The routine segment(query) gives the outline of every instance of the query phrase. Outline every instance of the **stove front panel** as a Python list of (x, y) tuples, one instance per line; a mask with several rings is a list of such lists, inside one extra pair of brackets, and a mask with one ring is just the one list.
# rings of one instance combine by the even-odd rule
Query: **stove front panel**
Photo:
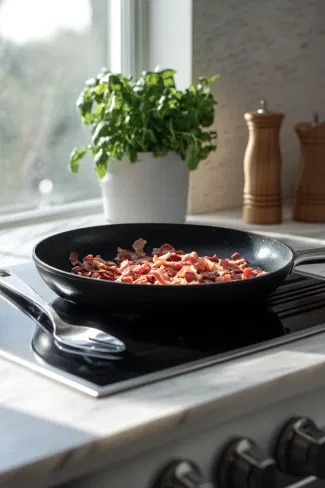
[[(160, 436), (148, 446), (143, 441), (136, 443), (133, 447), (133, 452), (138, 454), (122, 458), (105, 469), (69, 483), (63, 488), (104, 488), (116, 486), (126, 488), (167, 488), (157, 483), (165, 467), (175, 460), (185, 460), (193, 462), (199, 467), (201, 475), (201, 485), (193, 484), (190, 488), (232, 488), (221, 486), (216, 480), (215, 473), (222, 468), (221, 454), (230, 441), (239, 437), (254, 440), (261, 451), (270, 458), (275, 459), (276, 441), (283, 426), (292, 416), (310, 417), (319, 426), (325, 427), (325, 387), (276, 403), (270, 402), (269, 408), (253, 410), (247, 416), (229, 416), (226, 421), (219, 422), (220, 417), (225, 416), (225, 412), (219, 408), (189, 422), (185, 422), (175, 430), (173, 437), (164, 438)], [(276, 483), (271, 485), (260, 483), (253, 484), (252, 488), (325, 488), (325, 482), (312, 475), (300, 476), (294, 476), (282, 473), (276, 467)], [(185, 485), (177, 485), (177, 488), (185, 488)], [(229, 411), (233, 410), (230, 404)]]

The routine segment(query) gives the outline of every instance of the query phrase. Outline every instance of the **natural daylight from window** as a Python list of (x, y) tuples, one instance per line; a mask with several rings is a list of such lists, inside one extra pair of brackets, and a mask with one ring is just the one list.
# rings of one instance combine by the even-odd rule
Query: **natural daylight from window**
[(98, 197), (98, 182), (91, 163), (85, 159), (78, 178), (68, 172), (69, 154), (74, 146), (89, 144), (89, 133), (82, 127), (76, 108), (76, 101), (87, 79), (108, 63), (107, 23), (108, 19), (107, 0), (0, 0), (0, 195), (0, 216), (30, 210), (35, 210)]

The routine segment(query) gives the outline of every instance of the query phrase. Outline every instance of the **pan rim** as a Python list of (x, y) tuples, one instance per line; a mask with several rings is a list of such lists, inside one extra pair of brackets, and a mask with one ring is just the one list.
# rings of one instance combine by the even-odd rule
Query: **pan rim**
[[(32, 258), (36, 266), (42, 268), (47, 272), (61, 276), (61, 277), (75, 280), (86, 283), (86, 280), (96, 281), (101, 286), (107, 286), (118, 285), (131, 288), (135, 286), (138, 288), (147, 289), (149, 285), (145, 284), (138, 284), (101, 280), (94, 280), (94, 278), (76, 275), (70, 272), (53, 267), (42, 260), (37, 256), (37, 248), (46, 241), (56, 237), (63, 236), (66, 234), (87, 232), (91, 229), (98, 230), (105, 228), (115, 228), (127, 225), (121, 224), (106, 224), (89, 227), (85, 227), (73, 229), (50, 235), (38, 241), (34, 246), (32, 252)], [(178, 227), (183, 226), (189, 228), (203, 229), (211, 228), (209, 229), (229, 231), (253, 237), (260, 237), (269, 241), (277, 243), (282, 246), (286, 247), (291, 253), (291, 260), (278, 269), (266, 275), (257, 278), (264, 281), (276, 273), (280, 273), (287, 267), (293, 264), (295, 256), (295, 251), (288, 245), (279, 240), (263, 234), (246, 231), (239, 229), (225, 227), (200, 224), (180, 224), (158, 223), (132, 223), (127, 224), (129, 227), (144, 226), (157, 226), (167, 225), (170, 227)], [(183, 289), (184, 286), (196, 289), (205, 286), (227, 285), (238, 286), (241, 284), (251, 282), (251, 280), (235, 280), (237, 281), (209, 283), (190, 285), (177, 285), (173, 284), (169, 285), (161, 285), (173, 289)], [(161, 286), (151, 287), (159, 290)]]

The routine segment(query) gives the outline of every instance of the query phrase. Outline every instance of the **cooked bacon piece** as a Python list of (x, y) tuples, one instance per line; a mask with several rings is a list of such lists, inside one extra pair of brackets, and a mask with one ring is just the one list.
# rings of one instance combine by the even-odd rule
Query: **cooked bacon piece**
[(238, 267), (239, 267), (237, 263), (228, 259), (220, 259), (220, 263), (219, 261), (220, 266), (226, 269), (238, 269)]
[(198, 280), (199, 278), (196, 271), (195, 267), (192, 265), (186, 265), (181, 268), (181, 269), (177, 274), (178, 277), (185, 277), (186, 272), (187, 273), (196, 275), (195, 276), (195, 279)]
[(241, 255), (237, 252), (236, 252), (230, 257), (234, 260), (236, 260), (241, 259)]
[(72, 266), (76, 266), (77, 265), (82, 266), (82, 265), (79, 261), (79, 257), (78, 253), (74, 252), (70, 252), (69, 259), (70, 262)]
[(152, 255), (162, 256), (162, 255), (166, 254), (166, 253), (171, 251), (175, 251), (174, 247), (169, 244), (164, 244), (159, 248), (154, 248), (152, 252)]
[(114, 259), (115, 262), (118, 263), (122, 262), (123, 260), (134, 261), (139, 259), (140, 258), (142, 259), (145, 255), (144, 251), (139, 249), (137, 252), (129, 250), (125, 250), (121, 248), (118, 247), (117, 251), (117, 255)]
[(141, 276), (135, 280), (134, 281), (135, 284), (149, 284), (149, 285), (153, 283), (154, 279), (153, 277), (149, 276)]
[(84, 260), (83, 265), (84, 269), (89, 272), (95, 272), (97, 270), (96, 266), (93, 262), (93, 260)]
[(194, 272), (189, 271), (184, 274), (184, 277), (187, 283), (190, 283), (194, 282), (199, 283), (200, 277)]
[(172, 278), (177, 275), (177, 269), (170, 267), (166, 267), (166, 271), (168, 275), (168, 276)]
[(206, 259), (207, 259), (214, 262), (219, 263), (219, 258), (215, 255), (210, 257), (207, 256)]
[(227, 281), (232, 281), (232, 278), (230, 274), (225, 274), (224, 276), (223, 274), (222, 281), (226, 282)]
[(184, 264), (179, 262), (162, 260), (163, 259), (158, 259), (153, 263), (152, 267), (153, 269), (158, 268), (162, 266), (171, 267), (177, 270), (179, 270), (183, 268)]
[(169, 261), (180, 261), (182, 260), (182, 256), (179, 255), (175, 252), (167, 252), (167, 253), (160, 256), (159, 256), (155, 254), (153, 258), (154, 261), (160, 260)]
[(118, 248), (117, 251), (117, 256), (113, 260), (119, 263), (125, 260), (132, 261), (133, 258), (132, 253), (132, 252)]
[(182, 260), (183, 262), (187, 262), (191, 264), (194, 264), (198, 262), (200, 258), (199, 258), (198, 254), (194, 251), (194, 252), (187, 254), (186, 254), (182, 256)]
[[(168, 259), (165, 260), (170, 261), (180, 261), (182, 260), (182, 256), (180, 255), (176, 252), (170, 252), (169, 255)], [(162, 257), (163, 259), (163, 256)]]
[(99, 256), (98, 255), (94, 258), (96, 262), (96, 263), (106, 265), (112, 266), (112, 265), (116, 267), (116, 264), (112, 261), (107, 261), (103, 259)]
[(150, 264), (148, 263), (142, 263), (144, 264), (139, 264), (134, 267), (134, 272), (141, 275), (142, 274), (148, 274), (150, 272), (151, 268)]
[(200, 257), (195, 251), (188, 253), (178, 250), (169, 244), (164, 244), (159, 248), (155, 248), (149, 257), (144, 250), (147, 243), (144, 239), (140, 238), (133, 243), (132, 250), (126, 250), (118, 247), (116, 256), (113, 261), (107, 261), (100, 256), (89, 254), (80, 261), (77, 252), (71, 252), (69, 258), (73, 273), (82, 276), (121, 283), (155, 285), (187, 285), (207, 284), (234, 281), (258, 277), (268, 274), (260, 268), (248, 266), (247, 261), (238, 253), (234, 253), (230, 259), (219, 259), (216, 255), (212, 256)]
[(83, 258), (83, 262), (86, 261), (91, 261), (95, 258), (94, 257), (92, 254), (88, 254), (87, 256)]
[(128, 283), (133, 283), (133, 281), (134, 281), (132, 276), (128, 275), (129, 276), (122, 275), (118, 277), (115, 281), (119, 282)]
[(151, 276), (153, 276), (156, 280), (156, 284), (160, 284), (165, 285), (170, 283), (170, 281), (167, 273), (165, 273), (161, 270), (152, 270), (151, 272)]
[(244, 278), (249, 278), (252, 273), (252, 269), (249, 267), (247, 267), (244, 271), (243, 276), (244, 274)]
[(211, 271), (215, 270), (215, 263), (212, 261), (208, 259), (204, 258), (200, 258), (199, 262), (197, 266), (197, 269), (201, 271), (199, 272)]
[(203, 271), (202, 276), (204, 279), (208, 279), (214, 281), (216, 281), (214, 280), (220, 276), (220, 274), (216, 271), (212, 271), (208, 272), (204, 272)]
[(145, 246), (147, 243), (147, 241), (141, 238), (135, 241), (132, 246), (133, 248), (136, 252), (141, 251), (143, 251)]

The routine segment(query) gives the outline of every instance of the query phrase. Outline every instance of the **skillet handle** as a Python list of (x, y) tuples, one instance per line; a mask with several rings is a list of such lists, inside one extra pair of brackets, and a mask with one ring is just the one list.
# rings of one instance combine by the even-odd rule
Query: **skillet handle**
[(312, 248), (299, 250), (295, 250), (295, 256), (293, 268), (300, 265), (305, 264), (321, 263), (325, 262), (325, 247), (321, 247), (319, 248)]

